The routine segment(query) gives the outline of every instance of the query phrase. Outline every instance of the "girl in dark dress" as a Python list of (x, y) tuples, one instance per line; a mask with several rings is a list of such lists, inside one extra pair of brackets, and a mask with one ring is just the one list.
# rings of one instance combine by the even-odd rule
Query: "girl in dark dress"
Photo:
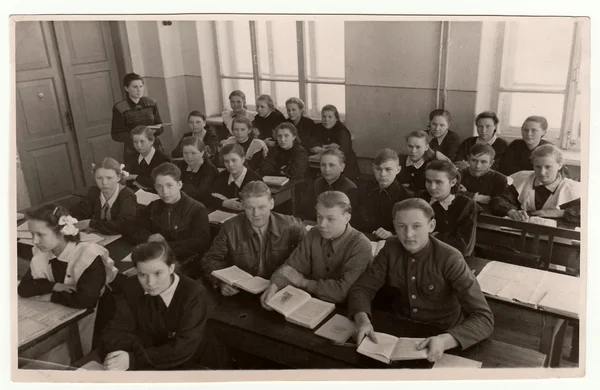
[(428, 136), (426, 132), (422, 130), (418, 130), (410, 133), (406, 136), (406, 141), (408, 153), (400, 155), (400, 162), (401, 170), (397, 177), (397, 181), (409, 190), (416, 193), (425, 190), (425, 170), (428, 163), (436, 159), (436, 153), (429, 148), (428, 141)]
[(195, 136), (190, 136), (185, 138), (181, 141), (183, 152), (183, 157), (184, 161), (178, 161), (176, 165), (180, 168), (181, 172), (182, 190), (188, 195), (201, 203), (204, 198), (210, 194), (211, 187), (218, 175), (218, 170), (212, 162), (206, 156), (205, 145), (201, 139)]
[[(245, 153), (245, 163), (247, 167), (255, 171), (257, 171), (268, 152), (268, 147), (263, 141), (255, 137), (252, 131), (252, 125), (250, 120), (243, 116), (238, 116), (233, 119), (232, 124), (232, 128), (233, 136), (228, 138), (221, 143), (226, 144), (230, 144), (237, 143), (242, 147)], [(220, 152), (222, 158), (224, 153)]]
[(292, 124), (296, 127), (301, 145), (308, 151), (315, 146), (314, 132), (315, 130), (315, 122), (310, 118), (304, 115), (305, 105), (303, 101), (295, 96), (286, 100), (286, 108), (288, 116), (287, 122)]
[(169, 162), (169, 158), (154, 147), (155, 138), (154, 134), (148, 127), (142, 126), (138, 126), (131, 131), (131, 136), (137, 154), (129, 155), (125, 161), (125, 167), (129, 174), (125, 179), (134, 187), (154, 191), (154, 182), (151, 176), (152, 170), (165, 162)]
[(534, 149), (541, 145), (549, 144), (551, 143), (543, 139), (548, 128), (548, 123), (546, 118), (541, 116), (530, 116), (524, 122), (521, 129), (522, 139), (517, 139), (511, 142), (505, 151), (503, 159), (500, 165), (499, 171), (508, 176), (520, 171), (533, 170), (533, 165), (530, 158)]
[(277, 141), (277, 146), (270, 150), (266, 158), (263, 162), (258, 173), (263, 176), (269, 175), (274, 176), (285, 176), (291, 179), (303, 179), (308, 167), (308, 155), (305, 149), (299, 143), (297, 136), (297, 130), (292, 124), (286, 123), (282, 123), (275, 130)]
[(459, 170), (468, 168), (469, 164), (468, 162), (471, 148), (476, 144), (484, 143), (492, 146), (495, 152), (494, 165), (490, 168), (497, 171), (503, 158), (505, 151), (508, 146), (508, 142), (504, 139), (498, 138), (497, 131), (499, 120), (495, 112), (486, 111), (479, 114), (475, 120), (478, 136), (465, 139), (460, 145), (455, 160), (455, 164)]
[(277, 126), (285, 121), (284, 115), (276, 108), (275, 103), (270, 95), (260, 95), (256, 100), (256, 108), (258, 113), (254, 118), (252, 123), (256, 137), (264, 141), (270, 147), (274, 147), (276, 143), (274, 131)]
[[(431, 139), (429, 145), (434, 152), (439, 152), (452, 161), (454, 161), (460, 144), (460, 138), (458, 134), (449, 129), (451, 125), (452, 119), (450, 112), (442, 109), (435, 109), (429, 115), (429, 135)], [(440, 155), (437, 159), (443, 159)]]
[(182, 151), (183, 147), (182, 142), (184, 138), (192, 136), (198, 137), (205, 145), (205, 158), (210, 159), (214, 164), (217, 156), (219, 140), (215, 132), (206, 126), (206, 115), (200, 111), (194, 110), (188, 115), (188, 126), (191, 131), (183, 134), (182, 138), (171, 154), (171, 158), (183, 158), (183, 153)]

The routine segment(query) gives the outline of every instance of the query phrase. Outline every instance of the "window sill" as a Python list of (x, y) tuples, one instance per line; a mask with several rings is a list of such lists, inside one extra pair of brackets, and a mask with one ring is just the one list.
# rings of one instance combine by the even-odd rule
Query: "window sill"
[[(223, 125), (223, 120), (222, 116), (218, 115), (213, 116), (207, 117), (206, 124), (216, 126)], [(321, 123), (321, 118), (308, 117), (311, 119), (316, 123)], [(344, 117), (343, 119), (342, 117), (342, 123), (343, 121)]]

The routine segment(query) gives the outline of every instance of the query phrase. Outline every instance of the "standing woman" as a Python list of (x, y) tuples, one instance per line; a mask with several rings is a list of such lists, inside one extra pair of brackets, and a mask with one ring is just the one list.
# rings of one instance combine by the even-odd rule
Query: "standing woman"
[(128, 279), (123, 289), (123, 294), (118, 296), (115, 315), (102, 334), (100, 351), (106, 370), (184, 370), (209, 368), (227, 368), (226, 358), (215, 337), (208, 332), (207, 317), (206, 292), (200, 283), (184, 275), (178, 275), (175, 271), (175, 256), (167, 244), (163, 242), (151, 242), (138, 245), (132, 252), (131, 259), (137, 271), (137, 277)]
[(91, 187), (82, 201), (71, 209), (71, 215), (80, 220), (76, 226), (80, 229), (91, 228), (105, 234), (121, 234), (126, 227), (128, 222), (135, 219), (137, 207), (135, 192), (121, 183), (128, 174), (124, 169), (124, 165), (111, 158), (105, 158), (101, 163), (92, 165), (96, 186)]
[(210, 189), (219, 172), (215, 165), (206, 156), (205, 145), (199, 137), (194, 136), (184, 137), (181, 142), (183, 150), (183, 161), (177, 161), (176, 164), (181, 171), (182, 191), (199, 202), (203, 202), (204, 198), (210, 194)]
[(282, 175), (292, 179), (298, 180), (303, 179), (308, 168), (308, 155), (305, 149), (299, 143), (296, 127), (289, 123), (281, 123), (275, 130), (277, 142), (277, 146), (270, 150), (266, 158), (262, 163), (258, 172), (262, 176), (271, 175), (278, 176)]
[[(439, 152), (452, 161), (455, 160), (460, 144), (460, 137), (456, 133), (449, 129), (452, 121), (451, 115), (449, 111), (442, 109), (435, 109), (429, 115), (429, 135), (431, 139), (429, 143), (430, 148), (435, 152)], [(440, 156), (438, 156), (438, 159), (444, 159)]]
[(276, 146), (275, 134), (274, 131), (277, 126), (285, 121), (284, 115), (275, 107), (275, 103), (270, 95), (260, 95), (256, 100), (256, 106), (258, 114), (254, 118), (252, 125), (254, 129), (258, 131), (257, 137), (262, 140), (270, 147)]
[(517, 139), (511, 142), (506, 149), (503, 159), (500, 165), (499, 171), (508, 176), (520, 171), (529, 170), (533, 170), (533, 165), (530, 158), (534, 149), (541, 145), (550, 144), (550, 142), (542, 139), (546, 132), (548, 127), (548, 123), (545, 117), (541, 116), (530, 116), (524, 122), (521, 129), (522, 139)]
[(321, 113), (322, 117), (322, 122), (315, 127), (315, 146), (311, 148), (311, 153), (320, 153), (329, 147), (338, 147), (344, 154), (346, 158), (346, 167), (345, 174), (351, 180), (356, 182), (359, 178), (360, 174), (356, 155), (352, 146), (352, 137), (350, 132), (344, 124), (340, 120), (339, 112), (335, 106), (331, 105), (325, 105), (322, 109)]
[(230, 93), (229, 98), (231, 110), (224, 110), (222, 113), (223, 123), (232, 135), (232, 123), (234, 118), (239, 117), (244, 117), (248, 118), (251, 123), (257, 114), (255, 111), (247, 110), (246, 105), (246, 96), (241, 90), (235, 90)]
[(304, 115), (305, 104), (302, 100), (296, 97), (291, 97), (286, 102), (286, 108), (288, 116), (287, 122), (293, 124), (297, 130), (299, 140), (300, 140), (303, 147), (308, 151), (314, 146), (314, 136), (315, 122), (310, 118)]
[[(135, 150), (130, 135), (130, 131), (138, 125), (150, 126), (154, 125), (158, 125), (162, 123), (156, 100), (148, 97), (143, 96), (144, 90), (144, 81), (142, 77), (135, 73), (129, 73), (124, 76), (123, 83), (127, 98), (117, 103), (113, 108), (111, 134), (113, 141), (124, 143), (124, 155), (123, 162), (130, 155), (135, 154)], [(159, 136), (165, 130), (160, 126), (158, 129), (151, 129), (155, 136)], [(162, 145), (159, 139), (157, 138), (154, 146), (162, 152)]]
[(171, 156), (173, 158), (183, 158), (183, 147), (182, 142), (184, 138), (192, 136), (198, 137), (204, 143), (206, 147), (205, 151), (206, 155), (205, 156), (214, 162), (218, 152), (218, 145), (219, 141), (215, 132), (210, 128), (206, 127), (206, 115), (200, 111), (194, 110), (188, 116), (188, 126), (191, 131), (184, 133), (176, 148), (172, 151)]
[(499, 120), (495, 112), (487, 111), (479, 114), (475, 121), (478, 137), (469, 137), (460, 144), (455, 161), (455, 164), (459, 170), (469, 167), (469, 157), (471, 148), (476, 144), (487, 144), (493, 147), (495, 154), (494, 163), (490, 169), (497, 170), (504, 155), (505, 151), (508, 146), (508, 142), (504, 139), (497, 137), (497, 132)]

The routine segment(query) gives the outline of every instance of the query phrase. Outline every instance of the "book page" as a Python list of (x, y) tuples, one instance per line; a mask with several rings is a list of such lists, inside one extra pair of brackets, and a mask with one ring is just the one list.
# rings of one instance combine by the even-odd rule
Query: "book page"
[(313, 329), (315, 327), (329, 315), (335, 308), (335, 304), (327, 302), (314, 298), (312, 298), (292, 313), (289, 317), (290, 322)]
[(530, 304), (536, 304), (535, 297), (537, 296), (539, 287), (544, 276), (545, 271), (538, 270), (506, 263), (492, 261), (486, 265), (477, 278), (480, 284), (482, 291), (503, 298)]
[(442, 358), (436, 361), (433, 367), (434, 369), (447, 368), (481, 368), (482, 364), (481, 362), (469, 359), (454, 355), (443, 353)]
[(538, 300), (538, 306), (542, 307), (548, 310), (560, 312), (579, 317), (580, 299), (580, 278), (550, 272), (546, 272), (543, 280), (540, 286), (540, 292)]
[(209, 222), (216, 223), (223, 223), (228, 220), (236, 216), (238, 214), (226, 212), (220, 210), (216, 210), (208, 215), (209, 219)]
[(311, 299), (311, 295), (306, 292), (290, 285), (289, 285), (279, 291), (266, 303), (269, 306), (286, 317), (288, 317), (304, 303)]
[(143, 190), (142, 188), (135, 193), (137, 202), (139, 204), (147, 206), (147, 205), (156, 200), (160, 199), (160, 197), (156, 194), (151, 193)]
[(391, 335), (383, 333), (375, 332), (375, 335), (378, 341), (377, 343), (372, 342), (369, 337), (365, 337), (359, 346), (357, 352), (373, 358), (377, 360), (389, 363), (398, 338)]
[(270, 281), (265, 279), (261, 277), (256, 276), (249, 279), (242, 280), (235, 283), (235, 287), (236, 286), (246, 291), (254, 294), (258, 294), (264, 291), (269, 287)]
[(234, 265), (230, 267), (218, 270), (213, 271), (211, 274), (220, 280), (228, 284), (233, 286), (234, 283), (247, 279), (251, 279), (252, 275), (246, 272)]
[(352, 335), (356, 330), (356, 324), (348, 318), (338, 314), (336, 314), (328, 321), (315, 332), (316, 335), (326, 338), (335, 342), (341, 344), (345, 343)]
[(397, 342), (394, 348), (391, 356), (391, 360), (409, 360), (426, 359), (428, 350), (427, 349), (419, 350), (415, 349), (425, 338), (408, 338), (400, 337)]

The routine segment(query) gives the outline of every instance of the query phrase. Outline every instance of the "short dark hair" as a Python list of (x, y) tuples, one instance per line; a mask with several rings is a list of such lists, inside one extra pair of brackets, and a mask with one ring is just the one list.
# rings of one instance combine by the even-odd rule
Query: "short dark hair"
[(152, 170), (151, 175), (154, 182), (158, 176), (170, 176), (177, 182), (181, 181), (181, 171), (175, 164), (168, 162), (164, 162)]
[(130, 84), (134, 81), (139, 80), (143, 82), (141, 83), (144, 83), (144, 79), (138, 74), (131, 72), (133, 73), (128, 73), (124, 76), (123, 81), (123, 86), (125, 87), (129, 87)]
[(64, 216), (70, 216), (70, 212), (64, 207), (50, 203), (38, 207), (28, 211), (26, 213), (27, 220), (33, 220), (45, 222), (48, 226), (55, 234), (63, 236), (66, 241), (80, 242), (80, 234), (72, 235), (63, 235), (60, 231), (64, 225), (59, 225), (60, 218)]
[(431, 122), (434, 118), (438, 116), (441, 116), (445, 117), (449, 125), (451, 124), (452, 118), (450, 112), (444, 109), (438, 109), (431, 111), (429, 115), (429, 121)]
[(182, 139), (182, 148), (186, 146), (193, 146), (199, 150), (197, 151), (204, 152), (205, 150), (205, 145), (203, 141), (199, 137), (195, 136), (187, 136)]
[(387, 161), (391, 160), (395, 161), (399, 163), (399, 157), (396, 151), (393, 150), (388, 148), (386, 148), (381, 150), (377, 153), (373, 162), (374, 165), (378, 166), (386, 162)]
[(135, 136), (133, 135), (144, 135), (149, 141), (153, 142), (155, 141), (155, 137), (154, 133), (151, 129), (146, 126), (142, 125), (139, 125), (135, 127), (130, 131), (131, 137)]
[(327, 147), (320, 155), (320, 159), (324, 156), (330, 155), (331, 156), (335, 156), (339, 158), (340, 162), (340, 163), (344, 164), (345, 162), (345, 155), (343, 151), (336, 147)]
[(243, 107), (246, 108), (246, 96), (244, 92), (240, 90), (233, 90), (229, 95), (228, 99), (230, 100), (233, 98), (231, 97), (236, 97), (236, 96), (241, 98), (243, 102)]
[(469, 154), (469, 156), (476, 156), (481, 154), (485, 154), (489, 155), (492, 159), (494, 159), (496, 154), (494, 148), (490, 145), (486, 143), (477, 143), (470, 149)]
[(481, 119), (492, 119), (495, 125), (498, 125), (499, 123), (499, 119), (496, 113), (491, 111), (486, 111), (477, 115), (475, 122), (475, 125)]
[(299, 108), (302, 112), (303, 110), (304, 112), (305, 104), (300, 98), (294, 97), (290, 97), (292, 98), (287, 99), (285, 103), (286, 107), (290, 104), (296, 104)]
[(239, 155), (242, 159), (245, 159), (245, 153), (243, 147), (236, 142), (232, 143), (229, 143), (222, 146), (220, 150), (220, 155), (224, 157), (225, 155), (230, 154), (235, 154)]
[(188, 116), (188, 120), (193, 116), (202, 118), (204, 122), (205, 121), (206, 123), (206, 116), (203, 112), (196, 110), (194, 110), (190, 112)]
[(246, 125), (250, 132), (253, 128), (251, 120), (247, 117), (246, 116), (238, 115), (239, 116), (235, 116), (232, 121), (232, 130), (236, 123), (241, 123)]
[(527, 122), (531, 121), (534, 122), (539, 123), (542, 129), (545, 131), (548, 129), (548, 123), (546, 118), (542, 116), (528, 116), (523, 123), (523, 125)]
[(317, 203), (327, 208), (339, 207), (343, 210), (341, 211), (352, 214), (352, 209), (350, 201), (348, 197), (345, 193), (338, 191), (325, 191), (319, 195), (317, 199)]
[(267, 184), (262, 181), (252, 181), (246, 184), (239, 193), (240, 201), (251, 197), (255, 197), (268, 196), (269, 199), (272, 199), (272, 195), (270, 190)]
[(295, 137), (295, 142), (299, 141), (297, 128), (291, 123), (287, 122), (283, 122), (281, 123), (275, 127), (274, 132), (275, 136), (280, 129), (289, 130), (291, 134)]
[(392, 218), (394, 218), (398, 212), (409, 210), (417, 209), (422, 211), (428, 220), (432, 220), (435, 216), (435, 212), (428, 202), (422, 199), (418, 198), (410, 198), (396, 203), (393, 207), (392, 214)]
[(336, 106), (329, 104), (328, 104), (322, 107), (321, 114), (326, 111), (330, 111), (334, 113), (335, 118), (339, 121), (340, 120), (340, 116), (338, 110)]
[(176, 260), (174, 253), (168, 244), (163, 242), (148, 242), (137, 245), (133, 250), (131, 255), (131, 259), (134, 266), (141, 262), (149, 261), (155, 259), (163, 259), (168, 266), (175, 264)]
[(456, 185), (452, 186), (451, 193), (456, 193), (461, 181), (461, 177), (460, 173), (454, 164), (448, 161), (444, 160), (433, 160), (428, 163), (426, 167), (426, 171), (432, 170), (436, 171), (445, 172), (450, 180), (456, 179), (457, 181)]

